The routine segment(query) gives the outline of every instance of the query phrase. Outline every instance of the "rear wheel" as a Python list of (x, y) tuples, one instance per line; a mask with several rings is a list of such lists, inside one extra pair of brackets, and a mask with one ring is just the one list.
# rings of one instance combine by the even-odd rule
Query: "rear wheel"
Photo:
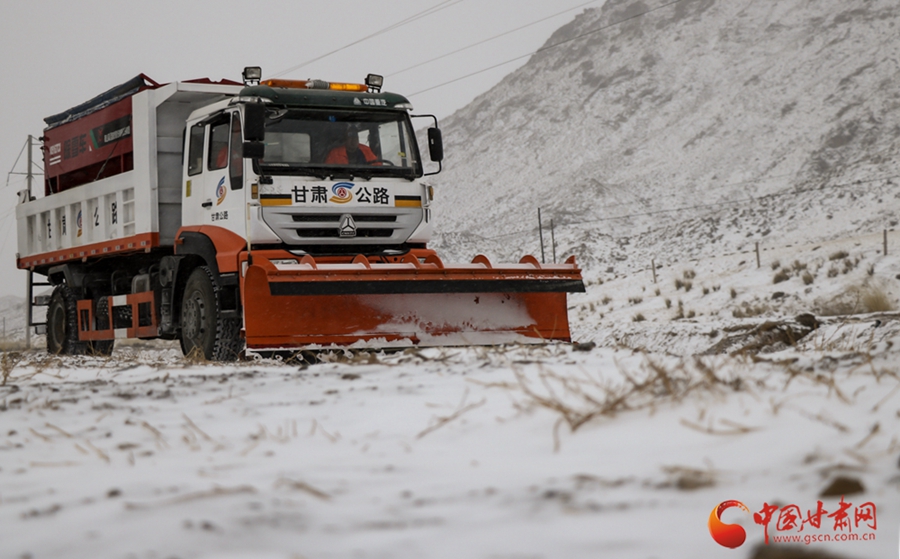
[(114, 340), (81, 341), (78, 337), (77, 310), (77, 296), (75, 291), (65, 285), (56, 286), (51, 298), (47, 314), (47, 347), (49, 353), (60, 355), (93, 355), (108, 356), (113, 352)]
[(186, 356), (199, 352), (205, 359), (213, 361), (231, 361), (237, 358), (241, 350), (240, 325), (239, 320), (222, 318), (219, 302), (219, 289), (209, 268), (204, 265), (194, 270), (189, 277), (185, 287), (181, 310), (181, 348)]
[(51, 296), (47, 314), (47, 349), (50, 354), (77, 355), (87, 353), (87, 343), (78, 340), (76, 313), (76, 304), (77, 298), (73, 290), (65, 285), (59, 285), (54, 290)]

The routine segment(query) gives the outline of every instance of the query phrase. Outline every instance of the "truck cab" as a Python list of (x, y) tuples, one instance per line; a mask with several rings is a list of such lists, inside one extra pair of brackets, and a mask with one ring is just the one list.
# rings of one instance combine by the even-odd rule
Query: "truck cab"
[[(363, 90), (335, 95), (335, 88), (356, 85), (273, 80), (243, 89), (238, 97), (194, 111), (187, 121), (184, 146), (182, 222), (184, 226), (214, 225), (246, 238), (254, 246), (281, 246), (295, 253), (324, 254), (403, 252), (413, 247), (424, 247), (431, 237), (430, 189), (418, 180), (425, 174), (409, 114), (410, 104), (400, 95)], [(244, 150), (256, 147), (258, 157), (245, 157)], [(248, 137), (247, 130), (256, 131), (254, 137)]]

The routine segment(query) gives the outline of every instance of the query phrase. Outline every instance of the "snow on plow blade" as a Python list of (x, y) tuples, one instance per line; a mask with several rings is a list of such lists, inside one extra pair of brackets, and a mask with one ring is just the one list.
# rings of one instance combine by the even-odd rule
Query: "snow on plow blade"
[(249, 349), (271, 349), (360, 344), (380, 347), (401, 346), (489, 345), (514, 342), (537, 343), (553, 340), (570, 341), (566, 301), (568, 292), (584, 292), (580, 270), (572, 257), (565, 264), (541, 265), (534, 257), (526, 256), (519, 263), (493, 267), (486, 257), (478, 256), (469, 264), (456, 264), (446, 267), (432, 251), (424, 256), (409, 254), (393, 263), (373, 263), (360, 254), (350, 263), (336, 264), (319, 263), (308, 255), (295, 264), (275, 263), (255, 253), (244, 278), (246, 342)]

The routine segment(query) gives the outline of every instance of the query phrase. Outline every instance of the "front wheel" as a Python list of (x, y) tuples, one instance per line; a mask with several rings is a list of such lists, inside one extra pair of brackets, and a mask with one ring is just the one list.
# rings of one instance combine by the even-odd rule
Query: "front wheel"
[(218, 295), (219, 287), (208, 267), (202, 266), (193, 271), (186, 282), (181, 310), (181, 345), (183, 353), (187, 356), (199, 352), (202, 357), (211, 361), (231, 361), (237, 358), (241, 348), (239, 320), (222, 318)]

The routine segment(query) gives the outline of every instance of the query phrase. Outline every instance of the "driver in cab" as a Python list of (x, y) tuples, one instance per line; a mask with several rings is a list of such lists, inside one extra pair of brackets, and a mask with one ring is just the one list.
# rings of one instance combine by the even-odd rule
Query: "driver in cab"
[(345, 133), (345, 139), (343, 144), (336, 147), (330, 151), (325, 160), (325, 164), (362, 165), (367, 165), (376, 162), (378, 159), (368, 146), (359, 143), (359, 133), (357, 129), (353, 127), (348, 127)]

